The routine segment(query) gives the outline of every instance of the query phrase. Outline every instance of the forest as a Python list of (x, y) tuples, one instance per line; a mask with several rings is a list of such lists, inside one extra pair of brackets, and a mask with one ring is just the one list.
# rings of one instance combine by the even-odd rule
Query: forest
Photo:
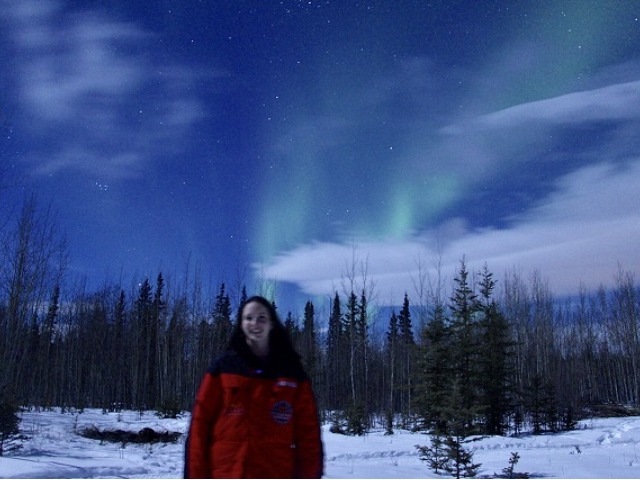
[[(525, 428), (537, 433), (568, 429), (586, 415), (625, 413), (638, 408), (640, 400), (640, 292), (633, 273), (619, 267), (614, 288), (592, 292), (582, 288), (575, 298), (555, 298), (540, 272), (525, 278), (515, 270), (496, 280), (488, 265), (478, 272), (469, 271), (463, 257), (450, 285), (421, 273), (414, 292), (406, 292), (402, 306), (396, 309), (375, 306), (375, 284), (356, 265), (346, 274), (342, 289), (318, 305), (309, 299), (302, 312), (284, 311), (274, 302), (297, 347), (312, 381), (323, 419), (342, 433), (361, 434), (373, 425), (383, 425), (390, 432), (397, 428), (444, 431), (462, 421), (467, 432), (490, 434), (516, 433)], [(223, 350), (247, 288), (221, 281), (207, 287), (201, 269), (186, 271), (180, 282), (165, 278), (160, 270), (154, 278), (131, 278), (90, 290), (83, 281), (70, 281), (66, 275), (68, 252), (50, 209), (40, 209), (34, 196), (26, 201), (15, 223), (2, 226), (0, 269), (0, 396), (22, 406), (154, 410), (165, 412), (189, 411), (201, 378), (212, 359)]]

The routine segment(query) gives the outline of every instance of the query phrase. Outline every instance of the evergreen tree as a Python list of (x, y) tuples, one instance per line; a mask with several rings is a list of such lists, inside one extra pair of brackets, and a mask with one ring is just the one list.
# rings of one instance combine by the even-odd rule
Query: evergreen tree
[(483, 323), (480, 363), (480, 376), (481, 402), (485, 419), (485, 433), (492, 435), (503, 435), (508, 427), (508, 418), (513, 409), (512, 371), (512, 361), (510, 349), (513, 345), (509, 338), (509, 326), (503, 315), (499, 311), (496, 304), (492, 303), (485, 312)]
[(472, 421), (477, 412), (474, 406), (468, 407), (466, 404), (467, 400), (464, 396), (465, 389), (460, 384), (460, 380), (458, 379), (453, 382), (450, 398), (445, 413), (447, 420), (447, 433), (444, 440), (446, 461), (444, 465), (444, 470), (458, 478), (465, 477), (474, 477), (477, 473), (480, 464), (473, 463), (473, 451), (466, 448), (464, 445), (470, 442), (469, 437), (473, 432)]
[(365, 408), (365, 399), (364, 385), (366, 381), (364, 366), (364, 353), (366, 349), (366, 315), (364, 323), (362, 319), (362, 306), (355, 293), (351, 292), (348, 300), (344, 317), (344, 328), (346, 332), (349, 374), (350, 403), (345, 412), (347, 423), (347, 432), (360, 435), (365, 429), (363, 422), (366, 415)]
[(126, 299), (124, 290), (121, 290), (114, 310), (114, 330), (112, 351), (114, 360), (113, 366), (114, 370), (113, 401), (117, 410), (119, 410), (125, 406), (129, 406), (131, 402), (129, 384), (130, 386), (130, 369), (128, 363), (129, 356), (125, 355), (126, 349), (125, 341), (127, 336), (126, 313)]
[(185, 364), (185, 350), (187, 347), (187, 299), (183, 296), (181, 296), (173, 303), (169, 317), (166, 334), (165, 369), (165, 373), (167, 388), (161, 404), (161, 413), (164, 415), (172, 416), (181, 411), (184, 407), (182, 399), (187, 397), (184, 387), (186, 382), (186, 373), (188, 369)]
[[(479, 369), (480, 349), (479, 321), (478, 317), (479, 307), (477, 296), (472, 289), (468, 278), (469, 274), (463, 258), (458, 274), (454, 279), (455, 287), (453, 295), (450, 300), (450, 308), (451, 314), (450, 329), (452, 337), (453, 352), (452, 363), (455, 381), (458, 386), (461, 400), (461, 406), (464, 410), (477, 412), (483, 408), (480, 404), (480, 377), (481, 373)], [(469, 415), (467, 429), (473, 428), (473, 415)]]
[(557, 400), (555, 389), (552, 382), (546, 382), (544, 391), (545, 393), (544, 397), (543, 410), (545, 427), (548, 431), (555, 432), (559, 431), (561, 428), (561, 420), (560, 407)]
[(513, 408), (511, 379), (513, 375), (512, 360), (512, 349), (514, 345), (511, 339), (511, 331), (509, 323), (501, 312), (496, 302), (492, 297), (495, 283), (486, 265), (481, 275), (480, 288), (480, 308), (481, 312), (480, 329), (481, 336), (479, 360), (479, 384), (481, 392), (480, 403), (483, 407), (484, 423), (484, 433), (491, 435), (503, 435), (508, 427), (508, 418)]
[(415, 344), (412, 322), (411, 317), (410, 304), (408, 294), (405, 293), (403, 301), (403, 305), (398, 318), (399, 331), (402, 341), (404, 345), (411, 346)]
[(364, 407), (361, 401), (358, 401), (347, 408), (345, 413), (346, 427), (345, 434), (361, 436), (367, 432), (367, 421)]
[(231, 317), (231, 304), (229, 296), (226, 292), (226, 288), (225, 283), (221, 283), (217, 294), (215, 298), (215, 303), (212, 315), (213, 322), (212, 323), (213, 337), (211, 340), (213, 357), (221, 353), (231, 335), (233, 324)]
[(60, 287), (56, 283), (52, 294), (42, 328), (40, 337), (41, 345), (39, 351), (39, 363), (44, 371), (42, 375), (39, 375), (39, 383), (41, 383), (42, 395), (40, 399), (41, 404), (50, 407), (54, 405), (55, 389), (54, 381), (56, 373), (58, 369), (57, 360), (57, 349), (58, 345), (56, 344), (58, 316), (60, 296)]
[(439, 474), (445, 469), (448, 461), (447, 453), (445, 449), (445, 440), (443, 434), (438, 432), (435, 432), (430, 435), (430, 446), (422, 445), (415, 445), (419, 452), (419, 456), (420, 460), (427, 462), (430, 469), (434, 471), (434, 473)]
[[(37, 316), (33, 315), (31, 320), (29, 328), (26, 332), (27, 341), (25, 354), (28, 362), (33, 365), (35, 369), (40, 370), (42, 367), (38, 360), (41, 348), (41, 328)], [(37, 380), (42, 374), (34, 375), (35, 378), (30, 382), (30, 394), (26, 397), (30, 400), (25, 404), (40, 404), (41, 388)], [(0, 363), (0, 369), (8, 369), (8, 362), (4, 362)]]
[(511, 452), (510, 458), (508, 462), (509, 466), (503, 469), (501, 478), (507, 478), (511, 479), (516, 478), (529, 478), (528, 473), (521, 473), (515, 471), (515, 467), (519, 461), (520, 457), (519, 452)]
[(524, 397), (524, 406), (530, 418), (534, 434), (539, 434), (547, 430), (552, 431), (556, 430), (558, 419), (558, 410), (552, 386), (549, 381), (545, 382), (543, 378), (540, 374), (534, 374), (530, 383), (525, 390), (527, 392)]
[(365, 415), (368, 415), (370, 400), (368, 388), (370, 379), (369, 362), (369, 329), (368, 306), (366, 294), (363, 289), (359, 299), (357, 321), (356, 319), (357, 335), (357, 353), (356, 374), (360, 381), (358, 386), (360, 391), (361, 404), (364, 406)]
[(294, 345), (298, 346), (300, 331), (298, 327), (297, 322), (293, 315), (291, 311), (289, 311), (285, 319), (284, 324), (285, 328), (288, 332)]
[[(397, 377), (399, 373), (400, 347), (400, 339), (398, 323), (398, 318), (394, 310), (392, 311), (386, 336), (386, 366), (388, 378), (389, 403), (387, 409), (387, 414), (392, 424), (394, 413), (400, 410), (398, 389), (397, 386)], [(388, 431), (392, 431), (392, 425), (387, 425)]]
[(194, 368), (193, 375), (193, 379), (196, 384), (205, 372), (213, 357), (213, 345), (212, 338), (214, 338), (213, 330), (213, 326), (208, 322), (206, 317), (202, 315), (195, 328)]
[(349, 383), (351, 395), (351, 405), (355, 404), (357, 400), (356, 377), (356, 352), (359, 338), (357, 321), (358, 313), (358, 305), (357, 298), (353, 290), (348, 297), (343, 320), (344, 324), (343, 328), (346, 333), (348, 353), (349, 377)]
[(331, 305), (331, 311), (328, 324), (328, 329), (326, 343), (326, 366), (325, 370), (327, 391), (327, 405), (329, 409), (336, 409), (341, 408), (344, 404), (342, 399), (344, 399), (341, 378), (341, 366), (344, 360), (342, 356), (344, 343), (343, 338), (341, 303), (338, 293), (336, 292)]
[(240, 311), (247, 300), (248, 298), (247, 289), (246, 291), (246, 286), (243, 285), (238, 305), (238, 313), (240, 313)]
[(315, 310), (312, 301), (307, 301), (305, 305), (303, 323), (300, 342), (300, 351), (302, 355), (303, 366), (314, 384), (316, 390), (320, 390), (319, 365), (320, 362), (315, 323)]
[(400, 341), (400, 370), (399, 381), (401, 390), (400, 401), (400, 409), (404, 425), (407, 426), (410, 419), (411, 413), (413, 389), (413, 364), (415, 356), (415, 342), (412, 324), (409, 297), (405, 292), (403, 301), (403, 305), (398, 317), (398, 322)]
[(445, 440), (445, 455), (447, 459), (444, 464), (444, 470), (456, 478), (468, 478), (476, 476), (481, 465), (482, 464), (473, 462), (473, 451), (464, 447), (464, 442), (460, 436), (447, 436)]
[(135, 356), (136, 361), (135, 365), (133, 382), (134, 392), (134, 407), (141, 409), (146, 409), (149, 405), (150, 397), (149, 393), (150, 381), (150, 367), (151, 319), (152, 290), (148, 280), (146, 278), (140, 286), (138, 296), (135, 305), (135, 328), (134, 337), (137, 343), (136, 347)]
[(165, 324), (165, 315), (166, 305), (164, 297), (164, 279), (161, 272), (157, 275), (156, 286), (151, 305), (149, 319), (149, 336), (147, 365), (146, 363), (148, 385), (147, 396), (145, 403), (148, 408), (155, 407), (163, 396), (163, 384), (164, 378), (161, 373), (161, 336), (164, 337)]
[(438, 434), (445, 434), (447, 430), (448, 401), (450, 397), (454, 375), (452, 361), (452, 350), (450, 330), (447, 326), (443, 305), (437, 305), (434, 310), (433, 315), (422, 332), (422, 343), (418, 350), (417, 371), (417, 392), (414, 400), (414, 404), (418, 417), (418, 428), (434, 432)]

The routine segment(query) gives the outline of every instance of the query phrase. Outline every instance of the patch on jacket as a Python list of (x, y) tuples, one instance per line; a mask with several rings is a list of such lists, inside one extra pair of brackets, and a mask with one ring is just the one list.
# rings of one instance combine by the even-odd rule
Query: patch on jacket
[(283, 380), (278, 380), (276, 384), (278, 386), (282, 386), (286, 387), (297, 388), (298, 385), (297, 382), (291, 380), (287, 380), (281, 379)]
[(285, 401), (280, 401), (275, 403), (271, 410), (271, 414), (274, 421), (279, 424), (283, 425), (289, 423), (293, 415), (293, 407), (289, 402)]

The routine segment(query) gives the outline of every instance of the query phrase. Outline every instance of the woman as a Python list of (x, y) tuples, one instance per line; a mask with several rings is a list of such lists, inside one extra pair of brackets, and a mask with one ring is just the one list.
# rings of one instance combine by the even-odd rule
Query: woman
[(272, 304), (263, 297), (255, 296), (248, 299), (240, 308), (237, 321), (226, 352), (207, 370), (196, 397), (186, 447), (185, 478), (320, 478), (323, 472), (323, 453), (317, 409), (309, 380), (293, 347), (288, 334), (278, 317)]

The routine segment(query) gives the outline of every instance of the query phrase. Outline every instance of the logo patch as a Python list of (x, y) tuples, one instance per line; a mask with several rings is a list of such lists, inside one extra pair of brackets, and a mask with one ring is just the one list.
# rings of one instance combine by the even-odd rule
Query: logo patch
[(276, 384), (278, 386), (288, 387), (293, 388), (297, 388), (297, 382), (283, 379), (282, 380), (278, 380)]
[(282, 425), (289, 423), (291, 419), (293, 414), (293, 410), (292, 406), (289, 402), (285, 401), (279, 401), (272, 406), (271, 413), (272, 417), (275, 422)]

